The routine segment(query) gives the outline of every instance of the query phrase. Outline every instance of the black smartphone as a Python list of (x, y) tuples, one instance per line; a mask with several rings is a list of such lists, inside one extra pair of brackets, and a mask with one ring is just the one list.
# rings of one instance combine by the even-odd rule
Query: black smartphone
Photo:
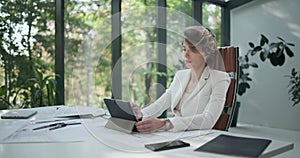
[(186, 147), (190, 146), (190, 144), (181, 140), (173, 140), (175, 141), (171, 141), (156, 143), (150, 144), (146, 144), (145, 147), (153, 151), (159, 151), (173, 149), (177, 148)]

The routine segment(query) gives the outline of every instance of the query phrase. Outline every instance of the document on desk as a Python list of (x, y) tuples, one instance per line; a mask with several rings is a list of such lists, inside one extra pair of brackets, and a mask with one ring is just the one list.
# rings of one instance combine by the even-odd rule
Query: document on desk
[(205, 136), (212, 133), (212, 131), (210, 130), (200, 130), (181, 132), (174, 132), (162, 131), (146, 134), (141, 133), (137, 133), (129, 134), (110, 129), (104, 127), (105, 125), (105, 120), (102, 118), (96, 118), (99, 120), (86, 120), (85, 124), (89, 131), (97, 140), (106, 145), (119, 150), (134, 152), (147, 151), (149, 150), (144, 147), (145, 143), (146, 144), (161, 142), (166, 141), (171, 141), (177, 139), (190, 139), (198, 137)]
[(30, 124), (30, 121), (28, 120), (1, 120), (0, 123), (0, 128), (1, 126), (0, 133), (0, 142), (3, 142), (4, 139), (9, 136), (14, 132), (24, 127), (29, 124)]
[(58, 108), (57, 109), (55, 113), (54, 117), (62, 118), (67, 117), (77, 117), (88, 118), (92, 118), (101, 116), (105, 115), (105, 111), (102, 109), (93, 107), (81, 106), (62, 106)]
[[(13, 121), (5, 121), (1, 120), (0, 123), (1, 130), (0, 131), (0, 143), (34, 143), (57, 142), (74, 142), (83, 141), (87, 139), (88, 138), (88, 134), (84, 127), (78, 122), (79, 120), (64, 121), (65, 124), (69, 123), (70, 124), (76, 124), (76, 125), (60, 127), (61, 126), (56, 126), (52, 127), (53, 129), (54, 130), (50, 130), (50, 128), (43, 128), (39, 130), (32, 130), (36, 128), (53, 124), (53, 122), (45, 123), (35, 124), (27, 120), (28, 121), (20, 121), (20, 120), (12, 122)], [(57, 124), (60, 125), (62, 124)]]

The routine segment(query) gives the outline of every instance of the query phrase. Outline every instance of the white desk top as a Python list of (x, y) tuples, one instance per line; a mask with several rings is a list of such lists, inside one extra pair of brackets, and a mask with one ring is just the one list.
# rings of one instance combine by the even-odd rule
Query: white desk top
[[(196, 157), (233, 157), (229, 156), (193, 151), (197, 148), (208, 141), (214, 138), (220, 134), (224, 134), (240, 136), (245, 136), (222, 131), (212, 130), (212, 134), (205, 135), (197, 137), (183, 139), (192, 145), (189, 147), (181, 148), (172, 150), (168, 150), (159, 152), (153, 152), (149, 150), (127, 150), (121, 149), (104, 141), (105, 135), (101, 135), (101, 132), (97, 132), (89, 128), (89, 125), (85, 124), (86, 129), (88, 134), (86, 140), (81, 142), (71, 142), (49, 143), (20, 143), (4, 144), (0, 144), (0, 158), (13, 158), (26, 157), (31, 158), (35, 157), (40, 158), (79, 158), (84, 157), (82, 158), (116, 157), (123, 157), (138, 158), (142, 157), (149, 158), (161, 158), (170, 157), (174, 158), (179, 157), (187, 157), (191, 158)], [(293, 149), (293, 143), (274, 140), (272, 142), (263, 153), (262, 157), (269, 157), (280, 154), (289, 150)], [(54, 109), (57, 107), (48, 107), (44, 108), (39, 108), (39, 113), (31, 119), (41, 120), (49, 118), (49, 112), (47, 117), (46, 111), (49, 111), (50, 109)], [(102, 118), (96, 119), (89, 119), (88, 122), (92, 123)], [(121, 142), (125, 140), (120, 140)], [(0, 112), (0, 114), (4, 112)]]

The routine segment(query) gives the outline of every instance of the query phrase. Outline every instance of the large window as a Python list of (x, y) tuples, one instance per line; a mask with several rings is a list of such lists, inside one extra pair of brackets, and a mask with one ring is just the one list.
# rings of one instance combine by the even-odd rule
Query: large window
[(102, 98), (111, 96), (111, 53), (110, 49), (111, 37), (111, 3), (109, 0), (105, 1), (101, 0), (96, 1), (84, 0), (65, 0), (65, 76), (65, 104), (70, 105), (78, 105), (101, 106), (103, 105)]
[(15, 108), (22, 108), (35, 107), (55, 104), (54, 99), (55, 86), (54, 67), (54, 28), (55, 6), (54, 0), (37, 0), (33, 1), (13, 0), (7, 0), (0, 3), (0, 37), (1, 41), (0, 50), (0, 73), (1, 71), (0, 82), (0, 109)]
[(208, 3), (204, 3), (203, 6), (203, 25), (210, 29), (215, 34), (219, 45), (221, 44), (221, 7), (218, 6), (213, 4)]
[[(1, 40), (0, 54), (1, 74), (0, 105), (2, 109), (55, 105), (54, 93), (56, 86), (54, 70), (55, 42), (55, 0), (36, 0), (30, 1), (8, 0), (0, 2), (1, 12), (0, 30)], [(192, 16), (192, 0), (173, 1), (167, 0), (166, 25), (166, 43), (157, 42), (158, 37), (157, 20), (159, 16), (156, 8), (157, 0), (121, 0), (122, 59), (120, 58), (122, 77), (122, 99), (134, 101), (141, 105), (147, 105), (157, 98), (157, 89), (165, 89), (164, 85), (160, 85), (157, 79), (159, 75), (167, 77), (167, 88), (169, 85), (176, 70), (184, 68), (181, 44), (183, 38), (182, 33), (185, 27), (195, 24)], [(112, 13), (111, 0), (64, 0), (64, 80), (65, 105), (76, 105), (103, 106), (103, 98), (112, 96), (112, 53), (112, 31)], [(203, 9), (203, 25), (209, 28), (216, 34), (219, 42), (221, 34), (220, 32), (221, 14), (220, 8), (204, 2)], [(157, 71), (158, 58), (160, 53), (158, 47), (163, 45), (166, 49), (166, 63), (167, 73), (162, 73)]]

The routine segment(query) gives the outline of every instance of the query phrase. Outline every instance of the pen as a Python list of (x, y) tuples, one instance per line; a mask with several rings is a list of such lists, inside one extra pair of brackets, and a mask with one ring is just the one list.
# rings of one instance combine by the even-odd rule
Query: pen
[(52, 127), (56, 126), (60, 123), (54, 123), (52, 124), (47, 125), (43, 126), (42, 126), (35, 128), (32, 129), (34, 130), (38, 130), (50, 127)]
[(53, 130), (65, 127), (71, 125), (77, 125), (82, 123), (78, 122), (76, 123), (70, 123), (66, 124), (66, 123), (57, 124), (57, 126), (50, 128), (49, 129), (49, 130)]
[(55, 123), (39, 127), (32, 129), (33, 130), (38, 130), (46, 128), (49, 128), (49, 130), (55, 130), (56, 129), (65, 127), (71, 125), (77, 125), (82, 123), (80, 122), (70, 123), (66, 123), (60, 122), (62, 123)]
[(32, 124), (38, 124), (52, 122), (65, 121), (74, 119), (78, 119), (76, 118), (63, 118), (65, 119), (60, 119), (50, 120), (46, 120), (40, 121), (32, 122)]

